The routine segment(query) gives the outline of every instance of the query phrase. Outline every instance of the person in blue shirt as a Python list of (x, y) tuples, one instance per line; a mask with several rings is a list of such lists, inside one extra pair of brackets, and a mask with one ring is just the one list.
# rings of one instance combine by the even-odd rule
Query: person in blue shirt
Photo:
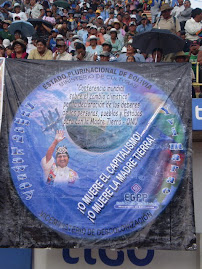
[(136, 28), (136, 32), (139, 33), (148, 32), (146, 31), (151, 31), (152, 27), (152, 24), (150, 24), (146, 17), (143, 17), (141, 21), (141, 24)]

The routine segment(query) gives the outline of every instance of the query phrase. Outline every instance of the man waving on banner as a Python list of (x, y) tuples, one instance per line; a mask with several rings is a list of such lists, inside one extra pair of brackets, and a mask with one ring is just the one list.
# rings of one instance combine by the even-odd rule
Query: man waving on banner
[(56, 134), (54, 140), (50, 146), (46, 154), (46, 156), (42, 159), (41, 164), (48, 184), (55, 185), (69, 183), (74, 183), (77, 179), (78, 181), (78, 174), (67, 166), (69, 161), (69, 155), (66, 146), (61, 146), (56, 149), (56, 161), (54, 160), (53, 155), (55, 149), (59, 142), (63, 141), (65, 137), (64, 135), (64, 131), (60, 130), (56, 132)]

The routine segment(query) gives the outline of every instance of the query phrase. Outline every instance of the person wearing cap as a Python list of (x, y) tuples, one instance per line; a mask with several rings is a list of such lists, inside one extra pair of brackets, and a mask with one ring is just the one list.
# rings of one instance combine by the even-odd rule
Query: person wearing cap
[(117, 30), (114, 28), (113, 27), (110, 31), (110, 37), (109, 42), (111, 43), (112, 47), (112, 51), (115, 55), (118, 52), (120, 52), (123, 46), (117, 36)]
[[(90, 28), (90, 34), (89, 32), (88, 37), (89, 39), (91, 35), (94, 35), (98, 38), (97, 43), (99, 45), (100, 45), (104, 42), (104, 38), (102, 34), (97, 31), (98, 30), (96, 26), (94, 25), (93, 24)], [(87, 39), (86, 46), (87, 48), (90, 44), (90, 43)]]
[[(114, 62), (118, 59), (117, 58), (114, 54), (111, 53), (112, 49), (112, 46), (110, 42), (109, 41), (105, 41), (102, 45), (102, 51), (104, 52), (108, 52), (110, 55), (109, 60), (110, 62)], [(98, 61), (100, 60), (100, 56), (97, 57)]]
[(72, 61), (72, 56), (71, 54), (67, 52), (67, 47), (65, 41), (62, 40), (58, 40), (56, 46), (56, 50), (53, 55), (53, 60), (59, 60)]
[(51, 30), (51, 34), (48, 39), (47, 43), (47, 47), (53, 52), (55, 51), (56, 45), (56, 38), (59, 33), (58, 29), (55, 29), (55, 28)]
[(127, 46), (129, 40), (133, 39), (133, 38), (136, 34), (136, 27), (137, 27), (135, 22), (130, 22), (129, 26), (129, 30), (126, 34), (124, 38), (124, 45)]
[(103, 26), (104, 26), (104, 22), (102, 16), (98, 16), (93, 22), (95, 26), (96, 24), (97, 28), (99, 28)]
[(74, 18), (74, 11), (72, 10), (71, 9), (68, 13), (69, 17), (67, 21), (68, 21), (68, 28), (70, 31), (74, 31), (76, 29), (77, 25)]
[(87, 47), (86, 50), (88, 53), (96, 55), (99, 55), (102, 50), (102, 46), (101, 45), (97, 45), (97, 41), (98, 39), (95, 35), (91, 35), (88, 40), (90, 42), (90, 46)]
[(186, 39), (191, 41), (200, 40), (200, 38), (197, 34), (202, 28), (202, 9), (198, 8), (194, 9), (193, 8), (191, 15), (191, 19), (187, 20), (187, 21), (184, 28), (186, 33)]
[(83, 8), (83, 6), (87, 6), (85, 7), (89, 9), (90, 7), (90, 3), (89, 5), (88, 0), (85, 0), (78, 5), (80, 6), (78, 7)]
[[(44, 181), (48, 184), (54, 186), (64, 186), (64, 184), (74, 183), (79, 179), (78, 175), (75, 171), (68, 167), (69, 159), (69, 154), (66, 146), (59, 146), (57, 145), (65, 139), (64, 132), (64, 131), (60, 130), (62, 131), (57, 131), (54, 139), (52, 143), (48, 149), (46, 155), (41, 161), (41, 165), (43, 169), (44, 173)], [(56, 159), (52, 158), (55, 151), (56, 148)]]
[(6, 48), (11, 45), (11, 43), (9, 39), (4, 39), (2, 43), (2, 45)]
[(29, 18), (35, 19), (42, 18), (44, 16), (45, 12), (43, 6), (36, 2), (38, 1), (35, 0), (30, 0), (30, 11)]
[(97, 18), (100, 17), (100, 12), (101, 14), (100, 10), (97, 9), (95, 12), (95, 17), (92, 18), (88, 21), (91, 23), (95, 24), (96, 21), (97, 23)]
[(137, 26), (136, 31), (137, 33), (141, 33), (145, 32), (153, 30), (152, 29), (152, 23), (151, 25), (146, 17), (142, 17), (141, 24)]
[(50, 8), (46, 9), (46, 10), (45, 14), (46, 13), (43, 17), (42, 19), (49, 22), (54, 26), (56, 24), (56, 20), (55, 19), (52, 15), (52, 12)]
[(100, 54), (100, 58), (99, 61), (102, 62), (109, 62), (110, 60), (110, 53), (106, 51), (102, 51)]
[(85, 45), (81, 43), (77, 43), (75, 46), (76, 51), (76, 55), (73, 58), (74, 61), (94, 61), (94, 55), (89, 53), (89, 52), (86, 51)]
[(9, 31), (8, 28), (11, 23), (12, 22), (8, 20), (4, 20), (3, 23), (3, 29), (4, 30), (0, 31), (0, 36), (4, 39), (10, 39), (8, 40), (13, 41), (14, 37)]
[(86, 18), (89, 22), (90, 24), (91, 22), (91, 20), (96, 17), (95, 13), (94, 13), (92, 8), (90, 7), (89, 6), (88, 12), (86, 16)]
[(83, 40), (84, 44), (86, 43), (88, 35), (87, 26), (87, 20), (83, 20), (81, 21), (82, 29), (77, 32), (77, 35)]
[(161, 17), (157, 19), (157, 21), (154, 27), (154, 28), (161, 29), (165, 29), (171, 31), (172, 33), (177, 35), (180, 36), (180, 32), (181, 28), (178, 19), (177, 19), (171, 15), (171, 12), (173, 8), (168, 5), (170, 4), (163, 4), (161, 7)]
[(45, 40), (39, 39), (38, 39), (36, 43), (36, 49), (31, 50), (29, 55), (28, 58), (28, 59), (39, 60), (52, 60), (53, 58), (52, 51), (47, 49), (46, 43)]
[(20, 20), (22, 20), (27, 21), (27, 17), (25, 13), (21, 11), (21, 7), (19, 3), (15, 3), (13, 8), (14, 12), (13, 13), (8, 11), (9, 10), (3, 9), (5, 8), (0, 8), (0, 10), (9, 15), (7, 16), (11, 18), (12, 18), (13, 21), (15, 21), (17, 16), (18, 18), (19, 16)]
[[(200, 47), (200, 41), (194, 40), (196, 41), (192, 41), (189, 48), (189, 52), (185, 52), (185, 56), (186, 54), (189, 58), (189, 62), (197, 62), (198, 55)], [(192, 69), (193, 69), (195, 76), (196, 74), (196, 65), (192, 65)]]
[(28, 53), (26, 53), (26, 46), (23, 40), (22, 39), (18, 39), (14, 41), (12, 47), (13, 53), (11, 54), (11, 58), (16, 59), (27, 59), (28, 55)]

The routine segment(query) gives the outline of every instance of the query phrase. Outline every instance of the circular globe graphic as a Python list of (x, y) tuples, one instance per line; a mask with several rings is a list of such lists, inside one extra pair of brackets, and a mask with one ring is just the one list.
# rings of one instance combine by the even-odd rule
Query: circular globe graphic
[(161, 213), (172, 199), (182, 179), (185, 167), (186, 143), (184, 128), (177, 110), (166, 94), (155, 85), (141, 76), (130, 71), (112, 66), (89, 65), (81, 67), (69, 69), (48, 78), (27, 96), (17, 111), (10, 132), (9, 143), (9, 159), (11, 175), (17, 191), (27, 208), (40, 220), (53, 229), (76, 238), (82, 238), (91, 240), (117, 238), (124, 235), (130, 234), (144, 227)]

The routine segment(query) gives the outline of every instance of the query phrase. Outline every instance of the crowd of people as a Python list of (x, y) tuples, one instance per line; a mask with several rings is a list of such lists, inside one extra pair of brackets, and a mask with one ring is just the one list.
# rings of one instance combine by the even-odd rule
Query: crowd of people
[[(194, 62), (198, 61), (202, 66), (202, 10), (199, 8), (192, 9), (190, 0), (175, 0), (171, 2), (168, 0), (111, 0), (107, 1), (103, 0), (57, 0), (59, 1), (49, 0), (13, 0), (13, 2), (5, 1), (0, 8), (0, 56), (8, 58), (47, 60), (88, 61), (146, 62), (155, 62), (168, 61), (185, 62), (187, 61)], [(165, 29), (185, 40), (184, 41), (184, 49), (176, 54), (165, 55), (164, 51), (162, 47), (156, 47), (151, 51), (146, 53), (140, 49), (133, 46), (133, 38), (140, 33), (151, 31), (153, 28), (160, 29)], [(34, 33), (29, 36), (18, 29), (17, 28), (14, 32), (10, 31), (12, 24), (18, 21), (27, 21), (33, 25)]]

